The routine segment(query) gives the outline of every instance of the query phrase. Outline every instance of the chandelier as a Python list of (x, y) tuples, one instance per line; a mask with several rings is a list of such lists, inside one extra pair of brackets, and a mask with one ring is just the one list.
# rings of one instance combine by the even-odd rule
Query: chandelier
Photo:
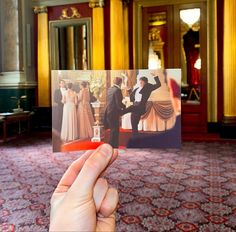
[(192, 9), (180, 10), (180, 16), (181, 20), (187, 24), (191, 28), (193, 24), (194, 24), (199, 20), (200, 16), (200, 8), (196, 8)]

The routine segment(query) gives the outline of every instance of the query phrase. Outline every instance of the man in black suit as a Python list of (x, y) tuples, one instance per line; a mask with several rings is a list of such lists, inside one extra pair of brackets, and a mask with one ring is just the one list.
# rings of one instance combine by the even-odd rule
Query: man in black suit
[(125, 109), (122, 113), (123, 115), (127, 113), (131, 112), (131, 118), (132, 132), (135, 137), (138, 133), (138, 125), (141, 117), (146, 111), (146, 104), (151, 94), (151, 92), (155, 90), (161, 86), (161, 84), (158, 76), (157, 75), (154, 79), (156, 83), (157, 84), (152, 84), (148, 83), (148, 78), (146, 77), (141, 77), (139, 81), (140, 81), (140, 87), (136, 88), (132, 91), (133, 90), (129, 90), (130, 97), (130, 101), (133, 102), (133, 105)]
[(133, 137), (128, 141), (127, 146), (129, 148), (180, 148), (181, 146), (181, 87), (174, 79), (170, 78), (167, 83), (169, 88), (171, 101), (172, 102), (173, 112), (176, 117), (175, 125), (170, 129), (163, 132), (155, 133), (144, 135), (141, 137)]
[(107, 106), (105, 111), (104, 122), (105, 128), (110, 128), (110, 137), (109, 144), (114, 148), (118, 148), (119, 146), (119, 124), (121, 113), (125, 106), (122, 102), (123, 98), (122, 92), (121, 90), (122, 78), (118, 77), (117, 76), (114, 80), (114, 85), (108, 89), (107, 98)]
[(59, 88), (55, 90), (54, 95), (54, 101), (56, 104), (56, 106), (54, 108), (54, 112), (53, 125), (54, 129), (60, 133), (61, 131), (62, 118), (63, 114), (63, 109), (62, 96), (65, 91), (66, 91), (66, 87), (65, 82), (64, 80), (60, 80), (59, 84)]

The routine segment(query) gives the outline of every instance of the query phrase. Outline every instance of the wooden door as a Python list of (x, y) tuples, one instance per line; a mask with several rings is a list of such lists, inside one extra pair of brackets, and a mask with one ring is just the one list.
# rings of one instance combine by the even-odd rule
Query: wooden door
[[(165, 6), (147, 7), (143, 7), (142, 44), (143, 48), (142, 59), (143, 68), (148, 68), (148, 57), (150, 42), (150, 18), (163, 12), (166, 14), (166, 23), (164, 28), (166, 35), (163, 42), (164, 42), (163, 50), (164, 54), (164, 68), (182, 68), (182, 133), (203, 133), (207, 132), (207, 13), (205, 1), (200, 3), (182, 4), (169, 5)], [(192, 25), (185, 23), (180, 16), (183, 12), (183, 10), (196, 9), (200, 10), (200, 18)]]

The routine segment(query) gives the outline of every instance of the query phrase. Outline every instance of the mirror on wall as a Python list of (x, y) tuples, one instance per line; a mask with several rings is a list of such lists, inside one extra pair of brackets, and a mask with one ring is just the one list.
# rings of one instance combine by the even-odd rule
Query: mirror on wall
[(201, 15), (200, 8), (193, 8), (191, 9), (184, 9), (179, 12), (180, 17), (181, 45), (181, 56), (182, 82), (182, 99), (189, 103), (200, 104), (200, 98), (201, 66), (200, 42), (200, 17)]
[(91, 19), (87, 18), (77, 19), (49, 21), (50, 27), (50, 60), (52, 70), (84, 70), (91, 69)]
[(165, 68), (165, 58), (166, 48), (165, 43), (166, 45), (167, 29), (167, 24), (166, 26), (167, 21), (166, 16), (167, 18), (166, 12), (156, 12), (158, 13), (153, 13), (149, 15), (148, 24), (148, 39), (149, 43), (148, 60), (148, 68), (150, 69), (154, 69)]

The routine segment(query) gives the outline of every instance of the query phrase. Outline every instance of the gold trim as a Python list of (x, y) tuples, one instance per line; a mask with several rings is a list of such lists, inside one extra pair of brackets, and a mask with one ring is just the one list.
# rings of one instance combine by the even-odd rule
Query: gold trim
[(48, 25), (48, 14), (46, 13), (41, 13), (37, 15), (38, 19), (38, 38), (37, 42), (38, 60), (37, 66), (38, 68), (38, 105), (43, 107), (46, 106), (50, 106), (50, 82), (49, 61), (49, 54)]
[(46, 13), (48, 12), (47, 6), (35, 6), (34, 8), (34, 12), (35, 14)]
[(93, 13), (93, 37), (92, 45), (93, 47), (93, 58), (92, 56), (93, 69), (98, 70), (102, 70), (105, 68), (105, 64), (104, 39), (104, 9), (100, 7), (97, 7), (92, 9)]
[(167, 19), (166, 12), (161, 12), (159, 13), (155, 13), (150, 16), (149, 22), (149, 26), (157, 26), (164, 25), (168, 22), (166, 21)]
[(90, 0), (89, 3), (89, 7), (91, 8), (93, 8), (102, 7), (100, 8), (104, 7), (104, 0)]
[(124, 17), (123, 21), (124, 25), (123, 27), (124, 31), (124, 67), (125, 69), (129, 69), (130, 65), (129, 60), (129, 19), (128, 21), (129, 16), (128, 7), (127, 5), (128, 3), (125, 4), (123, 4), (123, 19)]
[[(60, 18), (61, 20), (66, 19), (76, 19), (81, 18), (81, 14), (79, 13), (78, 9), (74, 7), (69, 7), (71, 8), (67, 8), (62, 9), (61, 15)], [(70, 11), (71, 14), (69, 16), (69, 9), (70, 9), (71, 13)]]
[(217, 91), (218, 84), (217, 80), (218, 76), (218, 59), (217, 38), (217, 0), (211, 0), (213, 1), (208, 1), (207, 6), (208, 21), (207, 32), (208, 36), (207, 43), (207, 54), (208, 52), (207, 59), (208, 64), (207, 73), (207, 85), (208, 109), (208, 122), (217, 122), (218, 112), (218, 89)]
[(236, 58), (236, 23), (234, 17), (236, 6), (236, 0), (232, 0), (228, 1), (225, 1), (224, 10), (224, 51), (223, 56), (224, 62), (223, 66), (224, 74), (223, 72), (224, 86), (224, 116), (229, 117), (235, 117), (236, 115), (236, 103), (235, 105), (236, 93), (235, 89), (236, 87), (236, 81), (235, 76), (236, 68), (235, 64)]

